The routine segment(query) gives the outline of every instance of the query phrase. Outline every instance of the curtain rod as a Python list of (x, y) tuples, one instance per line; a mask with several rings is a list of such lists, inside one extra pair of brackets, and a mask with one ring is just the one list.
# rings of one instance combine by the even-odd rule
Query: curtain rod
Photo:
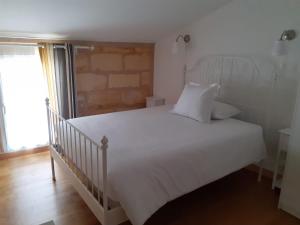
[[(42, 44), (32, 43), (26, 43), (10, 42), (0, 42), (0, 46), (14, 46), (31, 47), (36, 47), (43, 48), (46, 47)], [(96, 48), (92, 45), (90, 46), (80, 45), (74, 45), (74, 48), (77, 49), (87, 49), (92, 51)], [(54, 48), (61, 48), (66, 49), (66, 45), (58, 44), (53, 45)]]
[[(95, 47), (94, 45), (89, 46), (87, 45), (74, 45), (74, 48), (75, 50), (80, 49), (87, 49), (91, 51), (92, 51), (96, 48)], [(56, 44), (52, 46), (54, 47), (52, 48), (60, 48), (67, 49), (66, 45), (60, 44)]]
[(96, 48), (92, 45), (90, 46), (79, 45), (74, 45), (74, 48), (77, 49), (87, 49), (92, 51)]
[(0, 46), (15, 46), (30, 47), (35, 47), (44, 48), (44, 45), (40, 44), (32, 43), (25, 43), (9, 42), (0, 42)]
[[(91, 46), (78, 45), (74, 45), (74, 48), (77, 49), (87, 49), (93, 51), (95, 48), (93, 45)], [(55, 48), (59, 48), (66, 49), (66, 45), (60, 44), (56, 44), (52, 46)]]
[(66, 49), (66, 46), (62, 44), (55, 44), (54, 43), (53, 48), (57, 49), (61, 48), (62, 49)]

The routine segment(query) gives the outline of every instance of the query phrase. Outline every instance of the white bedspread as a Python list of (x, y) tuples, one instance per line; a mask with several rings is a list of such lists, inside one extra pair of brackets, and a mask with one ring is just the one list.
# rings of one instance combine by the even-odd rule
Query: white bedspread
[(209, 124), (200, 123), (194, 120), (169, 113), (171, 106), (164, 106), (151, 108), (78, 118), (69, 121), (96, 142), (99, 143), (104, 134), (109, 138), (108, 159), (108, 175), (110, 190), (110, 198), (119, 201), (133, 225), (141, 225), (156, 211), (166, 203), (211, 182), (223, 177), (252, 163), (260, 161), (265, 155), (265, 148), (261, 127), (256, 125), (232, 119), (213, 121)]

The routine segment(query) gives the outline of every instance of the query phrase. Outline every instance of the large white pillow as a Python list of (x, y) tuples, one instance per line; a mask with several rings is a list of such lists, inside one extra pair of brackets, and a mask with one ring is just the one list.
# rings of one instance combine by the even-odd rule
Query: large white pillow
[(210, 122), (212, 109), (213, 109), (213, 104), (216, 93), (219, 86), (218, 84), (213, 84), (208, 87), (202, 87), (198, 85), (190, 84), (186, 84), (184, 89), (177, 103), (173, 108), (172, 113), (173, 113), (194, 119), (201, 122)]
[(212, 115), (212, 119), (221, 119), (219, 120), (225, 119), (238, 115), (241, 111), (235, 107), (231, 105), (224, 103), (216, 101), (214, 101), (213, 106)]

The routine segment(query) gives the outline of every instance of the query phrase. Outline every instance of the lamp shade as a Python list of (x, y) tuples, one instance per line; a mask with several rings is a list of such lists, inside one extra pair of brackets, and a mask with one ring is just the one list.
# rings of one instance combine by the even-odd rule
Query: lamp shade
[(288, 51), (286, 41), (282, 40), (277, 40), (279, 41), (275, 41), (273, 45), (272, 51), (272, 55), (274, 56), (278, 56), (287, 55)]

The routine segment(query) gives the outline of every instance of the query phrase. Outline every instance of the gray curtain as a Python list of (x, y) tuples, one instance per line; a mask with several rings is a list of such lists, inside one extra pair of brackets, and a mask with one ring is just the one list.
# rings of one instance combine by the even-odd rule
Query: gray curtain
[(54, 52), (54, 62), (55, 70), (56, 84), (58, 100), (58, 108), (59, 112), (65, 119), (74, 118), (77, 116), (76, 95), (76, 87), (74, 71), (74, 52), (73, 47), (70, 43), (65, 45), (55, 45)]
[(66, 44), (66, 59), (68, 84), (69, 86), (69, 105), (70, 117), (72, 118), (76, 118), (77, 116), (77, 106), (76, 89), (75, 70), (74, 64), (75, 66), (75, 60), (74, 58), (75, 54), (75, 50), (72, 44)]

